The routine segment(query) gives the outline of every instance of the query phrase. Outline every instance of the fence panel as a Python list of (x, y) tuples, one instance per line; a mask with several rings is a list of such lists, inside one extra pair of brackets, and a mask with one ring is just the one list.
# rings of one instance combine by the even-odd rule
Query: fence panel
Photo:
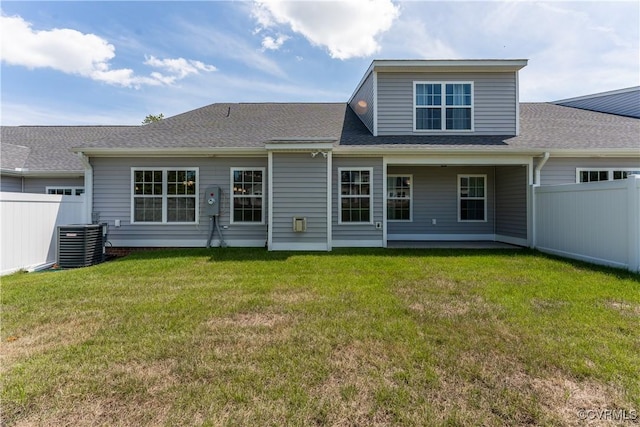
[(606, 265), (627, 268), (633, 271), (638, 271), (640, 248), (639, 214), (640, 210), (640, 176), (635, 175), (624, 180), (539, 187), (534, 188), (535, 206), (535, 229), (534, 244), (537, 249), (555, 254)]
[(56, 227), (59, 225), (83, 223), (84, 217), (85, 196), (69, 196), (2, 192), (0, 196), (0, 274), (4, 275), (23, 269), (29, 270), (54, 263), (56, 258)]

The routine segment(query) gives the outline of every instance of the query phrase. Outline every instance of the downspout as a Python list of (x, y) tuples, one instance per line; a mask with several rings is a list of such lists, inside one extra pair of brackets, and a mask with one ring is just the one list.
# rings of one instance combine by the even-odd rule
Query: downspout
[(540, 186), (541, 176), (541, 171), (543, 167), (544, 167), (550, 156), (550, 152), (545, 152), (543, 157), (539, 164), (536, 166), (535, 171), (534, 186)]
[(544, 167), (550, 156), (550, 152), (545, 152), (542, 158), (538, 164), (535, 168), (534, 177), (534, 182), (532, 190), (532, 194), (531, 198), (532, 202), (532, 248), (536, 248), (537, 244), (536, 214), (536, 201), (535, 188), (539, 187), (541, 182), (541, 171), (543, 167)]
[(78, 155), (85, 168), (84, 177), (84, 186), (85, 208), (84, 223), (88, 224), (92, 224), (93, 186), (93, 170), (88, 157), (81, 152), (78, 152)]

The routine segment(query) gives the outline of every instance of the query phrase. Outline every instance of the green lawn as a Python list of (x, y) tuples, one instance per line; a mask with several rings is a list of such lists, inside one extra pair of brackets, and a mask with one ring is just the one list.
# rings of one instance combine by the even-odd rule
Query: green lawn
[(4, 425), (443, 425), (580, 425), (579, 409), (624, 410), (631, 415), (640, 413), (640, 275), (556, 259), (532, 251), (390, 250), (337, 250), (332, 253), (269, 253), (261, 249), (225, 249), (145, 252), (85, 269), (14, 275), (2, 278), (2, 416)]

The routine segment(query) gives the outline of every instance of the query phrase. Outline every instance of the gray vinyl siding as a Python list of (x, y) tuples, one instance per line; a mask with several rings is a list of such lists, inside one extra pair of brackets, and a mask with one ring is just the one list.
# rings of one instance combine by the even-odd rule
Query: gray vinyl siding
[[(118, 241), (136, 242), (132, 246), (172, 246), (170, 242), (175, 242), (175, 246), (185, 246), (179, 242), (190, 241), (198, 242), (195, 246), (205, 246), (209, 235), (209, 218), (205, 215), (202, 201), (205, 189), (209, 186), (215, 185), (220, 186), (222, 193), (220, 223), (222, 227), (229, 227), (222, 230), (225, 239), (233, 247), (233, 241), (267, 241), (267, 223), (266, 216), (268, 211), (267, 188), (268, 179), (266, 173), (263, 179), (265, 224), (230, 224), (231, 189), (230, 167), (265, 168), (266, 172), (267, 158), (200, 158), (91, 158), (94, 173), (93, 200), (93, 212), (99, 212), (100, 221), (109, 223), (109, 239), (116, 247)], [(171, 224), (131, 224), (131, 167), (199, 167), (199, 202), (200, 212), (198, 224), (179, 225)], [(121, 227), (115, 229), (114, 224), (115, 219), (121, 219)], [(170, 243), (160, 245), (160, 241)]]
[[(438, 82), (455, 81), (474, 81), (474, 132), (470, 134), (481, 135), (516, 135), (516, 76), (515, 72), (495, 73), (464, 73), (450, 74), (428, 73), (380, 73), (378, 75), (377, 105), (378, 135), (414, 135), (413, 128), (414, 107), (413, 92), (414, 81), (434, 81)], [(451, 135), (459, 134), (469, 135), (469, 131), (460, 133), (450, 132), (428, 132), (432, 135), (442, 134)]]
[[(413, 193), (412, 221), (388, 221), (388, 235), (406, 235), (408, 240), (413, 235), (494, 234), (494, 167), (453, 167), (427, 166), (389, 166), (388, 175), (412, 175)], [(458, 174), (487, 174), (486, 188), (487, 222), (458, 222), (458, 178)], [(431, 223), (435, 218), (436, 224)]]
[(4, 176), (0, 176), (0, 192), (22, 192), (22, 177)]
[(527, 168), (519, 166), (498, 166), (495, 168), (496, 220), (496, 234), (504, 236), (527, 239)]
[[(381, 157), (361, 158), (339, 157), (334, 156), (333, 161), (332, 184), (332, 204), (333, 208), (332, 221), (332, 239), (335, 241), (353, 241), (355, 246), (358, 241), (378, 241), (382, 242), (383, 236), (383, 230), (375, 228), (375, 222), (383, 222), (383, 161)], [(373, 198), (373, 224), (352, 224), (346, 223), (338, 224), (338, 217), (340, 214), (340, 200), (339, 179), (338, 172), (339, 168), (373, 168), (373, 184), (372, 188)]]
[[(374, 111), (375, 105), (374, 94), (373, 73), (371, 73), (363, 83), (351, 101), (350, 106), (369, 130), (370, 132), (374, 133)], [(360, 101), (364, 101), (367, 107), (365, 111), (362, 111), (362, 108), (357, 105)]]
[(46, 187), (84, 187), (84, 177), (76, 178), (30, 178), (26, 177), (24, 184), (24, 193), (38, 193), (42, 194), (46, 193)]
[(580, 99), (561, 101), (556, 102), (556, 104), (571, 107), (606, 113), (626, 116), (640, 118), (640, 88), (623, 93), (612, 94), (588, 97)]
[[(541, 171), (541, 185), (550, 185), (576, 183), (576, 168), (636, 168), (640, 169), (640, 158), (568, 158), (562, 157), (556, 158), (552, 157), (548, 159)], [(540, 161), (539, 158), (536, 163)]]
[[(312, 158), (309, 153), (273, 153), (273, 162), (272, 179), (273, 185), (272, 216), (272, 243), (327, 243), (327, 160), (321, 155)], [(293, 232), (292, 217), (307, 217), (307, 228), (305, 232)]]

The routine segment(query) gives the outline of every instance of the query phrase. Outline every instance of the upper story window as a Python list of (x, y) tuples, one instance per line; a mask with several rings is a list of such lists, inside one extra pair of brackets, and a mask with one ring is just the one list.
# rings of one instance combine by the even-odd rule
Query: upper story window
[(414, 107), (415, 111), (414, 124), (414, 130), (419, 131), (468, 131), (473, 130), (473, 82), (414, 82)]
[(191, 224), (198, 222), (198, 168), (132, 168), (132, 223), (186, 223)]
[(597, 169), (577, 168), (576, 179), (577, 183), (617, 180), (624, 179), (633, 174), (640, 174), (640, 170), (627, 168), (607, 168)]

